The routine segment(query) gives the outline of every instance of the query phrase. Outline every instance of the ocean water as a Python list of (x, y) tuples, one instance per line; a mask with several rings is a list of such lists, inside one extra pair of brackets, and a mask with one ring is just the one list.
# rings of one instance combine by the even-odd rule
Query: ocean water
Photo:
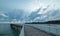
[(5, 23), (7, 24), (0, 23), (0, 36), (14, 36), (13, 33), (12, 29), (10, 28), (10, 24)]
[[(0, 36), (17, 36), (17, 34), (13, 34), (16, 33), (16, 32), (11, 29), (10, 23), (0, 23)], [(21, 35), (23, 34), (23, 29), (22, 28), (21, 34), (18, 34)]]
[[(60, 25), (58, 24), (28, 24), (26, 25), (32, 26), (44, 31), (58, 35), (60, 35)], [(14, 36), (13, 32), (10, 26), (10, 24), (1, 24), (0, 22), (0, 36)], [(24, 36), (24, 28), (22, 28), (21, 33), (20, 32), (19, 36)]]

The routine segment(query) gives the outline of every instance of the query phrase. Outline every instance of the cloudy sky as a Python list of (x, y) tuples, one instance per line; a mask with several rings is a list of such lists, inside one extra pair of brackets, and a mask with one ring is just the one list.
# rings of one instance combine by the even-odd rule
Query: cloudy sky
[[(48, 15), (49, 12), (47, 13), (47, 11), (51, 10), (56, 11), (52, 9), (57, 9), (58, 10), (60, 9), (60, 4), (59, 4), (60, 3), (60, 0), (0, 0), (0, 16), (7, 17), (8, 19), (11, 15), (12, 14), (13, 17), (13, 15), (16, 16), (13, 13), (15, 13), (15, 11), (14, 10), (17, 9), (17, 12), (16, 15), (18, 15), (18, 13), (20, 13), (20, 12), (18, 12), (18, 10), (20, 10), (23, 9), (23, 12), (26, 17), (28, 15), (29, 17), (30, 13), (35, 12), (40, 8), (42, 9), (38, 13), (40, 15), (40, 14), (43, 14), (44, 16), (42, 16), (43, 19), (44, 17), (49, 17), (44, 15), (44, 14)], [(9, 13), (10, 14), (10, 16), (5, 14), (5, 12)], [(21, 15), (17, 16), (18, 18)], [(57, 15), (59, 18), (60, 16)], [(10, 10), (13, 10), (12, 12)], [(40, 19), (40, 16), (38, 17)], [(9, 12), (11, 12), (11, 14)], [(7, 10), (7, 11), (4, 11)], [(51, 12), (51, 13), (53, 13)], [(29, 13), (27, 14), (27, 13)], [(33, 14), (34, 15), (34, 13)], [(50, 15), (50, 16), (52, 16)], [(54, 15), (56, 17), (56, 16)], [(24, 16), (23, 17), (24, 18)], [(32, 16), (31, 16), (33, 18)], [(2, 10), (2, 11), (1, 11)], [(54, 12), (55, 13), (55, 12)], [(47, 13), (47, 14), (46, 13)], [(60, 15), (60, 14), (59, 14)], [(1, 18), (1, 17), (0, 17)], [(12, 17), (11, 18), (12, 18)], [(16, 19), (16, 18), (15, 19)]]
[(3, 9), (5, 8), (6, 10), (7, 8), (10, 9), (23, 9), (27, 11), (33, 11), (38, 8), (41, 7), (46, 7), (48, 5), (53, 6), (55, 8), (60, 8), (59, 2), (60, 4), (60, 0), (0, 0), (0, 9), (4, 8)]

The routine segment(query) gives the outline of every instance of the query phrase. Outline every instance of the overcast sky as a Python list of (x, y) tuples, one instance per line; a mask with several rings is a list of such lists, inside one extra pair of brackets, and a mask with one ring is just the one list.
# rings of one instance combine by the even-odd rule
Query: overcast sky
[(30, 11), (32, 11), (42, 6), (44, 7), (48, 5), (52, 5), (56, 8), (59, 8), (60, 10), (60, 0), (0, 0), (0, 10), (2, 8), (15, 9), (22, 9)]

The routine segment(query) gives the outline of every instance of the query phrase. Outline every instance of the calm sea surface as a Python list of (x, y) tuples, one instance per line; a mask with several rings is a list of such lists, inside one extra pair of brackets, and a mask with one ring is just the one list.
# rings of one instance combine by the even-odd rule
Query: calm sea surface
[[(55, 25), (53, 24), (47, 25), (49, 24), (26, 24), (32, 26), (33, 26), (41, 30), (43, 30), (50, 33), (57, 34), (55, 35), (60, 35), (60, 25), (56, 24)], [(0, 36), (14, 36), (13, 32), (10, 27), (10, 24), (1, 24), (0, 22)], [(23, 28), (20, 35), (24, 34), (23, 35), (25, 34), (23, 33), (22, 33), (24, 29)]]

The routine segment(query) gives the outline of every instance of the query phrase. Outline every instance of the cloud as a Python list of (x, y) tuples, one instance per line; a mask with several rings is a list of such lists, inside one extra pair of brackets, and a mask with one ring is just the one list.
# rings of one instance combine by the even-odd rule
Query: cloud
[(47, 21), (47, 19), (45, 19), (49, 16), (45, 15), (40, 16), (36, 17), (33, 21)]
[(9, 17), (3, 13), (0, 13), (0, 16), (7, 17)]
[(38, 14), (43, 14), (48, 13), (46, 12), (50, 10), (49, 9), (50, 5), (42, 7)]
[(0, 10), (0, 16), (5, 17), (9, 17), (4, 13), (8, 12), (1, 9)]

